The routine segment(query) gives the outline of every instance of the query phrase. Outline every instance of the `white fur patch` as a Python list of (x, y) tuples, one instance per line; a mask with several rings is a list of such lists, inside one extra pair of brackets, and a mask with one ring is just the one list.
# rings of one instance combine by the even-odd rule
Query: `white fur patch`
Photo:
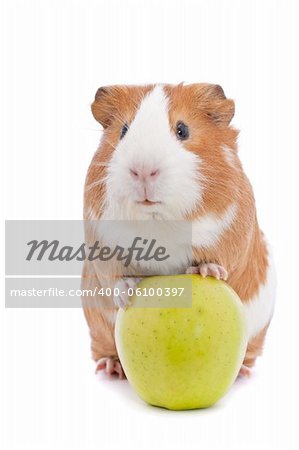
[(234, 220), (236, 216), (237, 206), (236, 204), (231, 204), (227, 209), (223, 215), (219, 217), (218, 215), (212, 213), (208, 214), (197, 220), (193, 221), (192, 226), (192, 242), (193, 246), (207, 249), (217, 244), (219, 240), (225, 231), (229, 229)]
[(260, 287), (259, 293), (251, 300), (243, 304), (244, 305), (245, 315), (247, 323), (248, 330), (249, 340), (256, 336), (270, 321), (273, 313), (275, 302), (276, 276), (274, 264), (271, 255), (269, 255), (269, 265), (267, 274), (266, 283)]
[[(108, 166), (107, 177), (107, 191), (106, 206), (103, 218), (119, 220), (146, 219), (155, 218), (155, 215), (168, 220), (179, 220), (187, 213), (192, 211), (197, 203), (201, 200), (202, 190), (199, 170), (201, 161), (198, 155), (186, 150), (170, 128), (168, 110), (168, 101), (162, 85), (158, 85), (145, 96), (126, 134), (118, 143)], [(149, 200), (160, 203), (150, 206), (146, 206), (136, 203), (144, 200), (144, 180), (133, 179), (129, 169), (153, 171), (159, 170), (159, 175), (153, 180), (148, 180), (146, 188), (150, 196)]]
[[(151, 252), (152, 256), (158, 247), (165, 249), (165, 259), (155, 258), (149, 258), (137, 260), (138, 253), (135, 250), (130, 266), (129, 270), (134, 269), (139, 276), (152, 275), (171, 275), (185, 273), (187, 267), (191, 265), (192, 257), (191, 223), (187, 221), (147, 220), (121, 220), (117, 221), (105, 220), (99, 220), (98, 222), (94, 222), (95, 226), (94, 230), (97, 236), (103, 243), (111, 248), (118, 246), (126, 249), (130, 248), (136, 238), (142, 238), (137, 240), (137, 247), (144, 249), (143, 254), (145, 254), (150, 243), (154, 241), (154, 245)], [(143, 240), (147, 240), (146, 244)]]

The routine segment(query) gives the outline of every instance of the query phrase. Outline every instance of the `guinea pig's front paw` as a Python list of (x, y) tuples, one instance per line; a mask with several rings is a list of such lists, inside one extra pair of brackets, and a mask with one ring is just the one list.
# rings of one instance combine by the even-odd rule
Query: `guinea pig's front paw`
[(122, 379), (126, 378), (121, 364), (118, 358), (116, 357), (103, 357), (97, 361), (96, 371), (96, 374), (102, 370), (104, 370), (107, 375), (111, 377), (114, 374), (118, 375), (118, 379)]
[(228, 273), (224, 267), (215, 263), (201, 263), (196, 266), (192, 266), (187, 269), (185, 273), (192, 274), (199, 274), (204, 277), (209, 276), (215, 277), (215, 278), (219, 280), (221, 279), (226, 280), (228, 276)]
[(131, 301), (132, 291), (136, 289), (137, 284), (141, 281), (141, 278), (131, 278), (127, 277), (129, 278), (123, 278), (118, 280), (115, 285), (114, 291), (114, 295), (113, 300), (115, 305), (119, 308), (125, 309), (129, 306)]

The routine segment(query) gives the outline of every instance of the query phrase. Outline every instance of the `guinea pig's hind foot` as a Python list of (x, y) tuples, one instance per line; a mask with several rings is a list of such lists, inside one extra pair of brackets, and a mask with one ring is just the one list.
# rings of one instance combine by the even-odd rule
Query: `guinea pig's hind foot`
[(114, 288), (114, 295), (113, 300), (115, 305), (119, 308), (125, 309), (130, 305), (131, 299), (132, 294), (135, 289), (137, 285), (141, 280), (141, 278), (125, 277), (127, 278), (122, 278), (117, 281)]
[(95, 372), (96, 374), (100, 372), (102, 370), (104, 370), (106, 374), (110, 377), (113, 375), (118, 375), (118, 379), (122, 379), (126, 378), (120, 362), (118, 358), (116, 357), (103, 357), (98, 360)]
[(228, 276), (228, 273), (224, 267), (215, 263), (201, 263), (197, 265), (189, 267), (186, 271), (187, 274), (199, 274), (204, 277), (209, 276), (215, 277), (216, 279), (221, 280), (219, 279), (226, 280)]
[(239, 372), (238, 377), (243, 378), (249, 378), (251, 376), (251, 372), (252, 373), (250, 368), (243, 364), (242, 365)]

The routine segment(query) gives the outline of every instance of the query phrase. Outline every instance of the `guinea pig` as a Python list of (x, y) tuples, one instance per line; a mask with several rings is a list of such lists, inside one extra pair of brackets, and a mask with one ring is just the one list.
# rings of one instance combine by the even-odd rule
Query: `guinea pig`
[[(254, 196), (251, 185), (243, 170), (237, 151), (238, 131), (230, 125), (234, 112), (234, 101), (226, 98), (222, 88), (218, 85), (203, 83), (182, 85), (161, 84), (138, 86), (119, 85), (102, 87), (98, 90), (91, 108), (94, 117), (103, 127), (102, 139), (88, 170), (85, 187), (84, 204), (84, 221), (106, 224), (110, 221), (125, 221), (128, 233), (136, 233), (136, 223), (142, 221), (150, 224), (183, 221), (189, 224), (192, 230), (191, 254), (179, 258), (178, 263), (164, 264), (161, 274), (193, 273), (225, 280), (231, 285), (243, 302), (248, 331), (248, 346), (240, 374), (248, 377), (257, 357), (261, 354), (267, 330), (273, 313), (275, 293), (275, 272), (268, 246), (257, 220)], [(118, 308), (127, 306), (130, 302), (129, 290), (133, 290), (140, 278), (132, 276), (121, 276), (122, 272), (108, 262), (111, 278), (94, 261), (85, 260), (82, 281), (83, 289), (97, 289), (103, 286), (112, 288), (111, 295), (96, 294), (94, 300), (102, 307), (95, 307), (83, 301), (84, 312), (90, 329), (92, 355), (96, 363), (96, 371), (103, 370), (110, 375), (114, 373), (121, 378), (125, 376), (117, 354), (114, 337), (114, 324)], [(111, 228), (107, 240), (111, 239), (114, 246), (126, 233), (114, 233)], [(120, 295), (113, 295), (115, 285), (119, 287)], [(168, 241), (173, 238), (168, 232)]]

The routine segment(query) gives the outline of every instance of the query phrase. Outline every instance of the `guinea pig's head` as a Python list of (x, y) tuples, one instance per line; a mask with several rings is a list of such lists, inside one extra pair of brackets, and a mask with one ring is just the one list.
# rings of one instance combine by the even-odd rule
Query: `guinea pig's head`
[(213, 212), (224, 210), (231, 200), (235, 187), (234, 180), (239, 164), (236, 152), (236, 144), (237, 132), (229, 125), (234, 113), (234, 102), (226, 98), (221, 86), (201, 83), (186, 85), (110, 86), (100, 88), (97, 92), (92, 107), (93, 116), (103, 126), (104, 130), (100, 146), (90, 166), (86, 184), (86, 200), (90, 211), (89, 218), (97, 218), (101, 215), (108, 219), (127, 219), (160, 218), (175, 220), (195, 217), (206, 211)]

